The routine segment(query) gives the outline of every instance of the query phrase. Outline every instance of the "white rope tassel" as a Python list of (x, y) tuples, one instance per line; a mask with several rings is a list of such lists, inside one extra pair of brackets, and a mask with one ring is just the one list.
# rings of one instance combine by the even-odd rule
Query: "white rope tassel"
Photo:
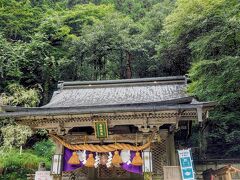
[(127, 165), (130, 165), (131, 164), (131, 160), (128, 160), (127, 163)]
[(83, 157), (83, 161), (82, 162), (84, 166), (86, 163), (86, 150), (84, 150), (82, 155)]
[(106, 164), (107, 168), (110, 168), (112, 163), (112, 154), (113, 153), (109, 152), (108, 159)]
[(99, 153), (96, 153), (94, 167), (97, 168), (98, 167), (100, 162), (100, 158), (98, 154)]

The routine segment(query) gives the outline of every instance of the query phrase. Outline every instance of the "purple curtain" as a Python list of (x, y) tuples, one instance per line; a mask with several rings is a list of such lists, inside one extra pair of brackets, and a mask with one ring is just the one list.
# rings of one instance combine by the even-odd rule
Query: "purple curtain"
[(76, 165), (68, 164), (68, 161), (72, 155), (72, 153), (73, 151), (67, 148), (64, 148), (64, 152), (63, 165), (63, 171), (72, 171), (83, 166), (82, 162), (81, 161), (79, 165)]
[[(72, 171), (78, 168), (84, 167), (83, 166), (82, 162), (78, 165), (74, 165), (68, 164), (68, 161), (72, 155), (72, 153), (73, 151), (67, 148), (64, 148), (64, 156), (63, 161), (64, 159), (63, 166), (63, 171)], [(128, 166), (127, 163), (123, 163), (121, 166), (123, 169), (129, 172), (131, 172), (137, 174), (142, 174), (142, 166), (136, 166), (129, 164)], [(131, 152), (131, 162), (133, 158), (134, 157), (136, 152), (132, 151)], [(87, 151), (87, 158), (89, 153)]]
[[(135, 166), (131, 164), (128, 165), (127, 163), (122, 163), (121, 167), (127, 171), (130, 172), (137, 174), (142, 174), (142, 166)], [(133, 159), (136, 153), (137, 152), (131, 151), (131, 157), (130, 155), (131, 163)]]

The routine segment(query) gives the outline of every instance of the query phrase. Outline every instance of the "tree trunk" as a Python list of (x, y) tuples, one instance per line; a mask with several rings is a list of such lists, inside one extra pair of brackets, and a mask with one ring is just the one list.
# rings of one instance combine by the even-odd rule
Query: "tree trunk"
[(125, 79), (125, 72), (124, 59), (124, 53), (122, 50), (120, 53), (120, 79)]
[(126, 51), (127, 55), (126, 70), (126, 77), (127, 79), (131, 79), (132, 77), (132, 68), (131, 68), (132, 54), (131, 53), (127, 51), (127, 53)]

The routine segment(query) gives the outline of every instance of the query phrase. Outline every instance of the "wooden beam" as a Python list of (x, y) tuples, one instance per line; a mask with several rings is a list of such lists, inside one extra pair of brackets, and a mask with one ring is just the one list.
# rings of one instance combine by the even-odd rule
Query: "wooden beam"
[[(93, 135), (75, 134), (69, 134), (64, 136), (59, 136), (69, 143), (74, 144), (83, 144), (84, 142), (85, 136), (87, 139), (87, 143), (98, 143), (98, 144), (102, 142), (103, 143), (115, 143), (116, 140), (119, 143), (130, 143), (135, 144), (136, 142), (136, 134), (119, 134), (109, 135), (108, 138), (104, 139), (99, 139), (97, 138)], [(143, 133), (139, 133), (138, 135), (137, 133), (137, 141), (138, 143), (142, 143), (152, 135), (152, 133), (148, 133), (144, 134)], [(168, 131), (161, 131), (159, 132), (161, 139), (166, 139), (168, 133), (166, 132)], [(157, 141), (157, 137), (153, 139), (153, 142)]]

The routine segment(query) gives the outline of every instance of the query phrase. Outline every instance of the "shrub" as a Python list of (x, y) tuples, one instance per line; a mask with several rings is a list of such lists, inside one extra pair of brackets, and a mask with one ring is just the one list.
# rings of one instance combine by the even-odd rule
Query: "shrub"
[(34, 153), (38, 156), (45, 158), (50, 161), (51, 161), (53, 155), (55, 151), (55, 147), (54, 143), (50, 140), (42, 140), (44, 141), (37, 142), (34, 146)]
[(39, 156), (38, 156), (31, 150), (25, 150), (20, 154), (19, 150), (13, 149), (12, 149), (1, 154), (0, 159), (0, 167), (3, 171), (3, 173), (0, 179), (7, 179), (11, 180), (22, 179), (26, 179), (26, 174), (30, 173), (34, 173), (37, 169), (40, 162), (45, 162), (47, 169), (49, 169), (51, 165), (51, 161), (50, 161), (46, 158)]

